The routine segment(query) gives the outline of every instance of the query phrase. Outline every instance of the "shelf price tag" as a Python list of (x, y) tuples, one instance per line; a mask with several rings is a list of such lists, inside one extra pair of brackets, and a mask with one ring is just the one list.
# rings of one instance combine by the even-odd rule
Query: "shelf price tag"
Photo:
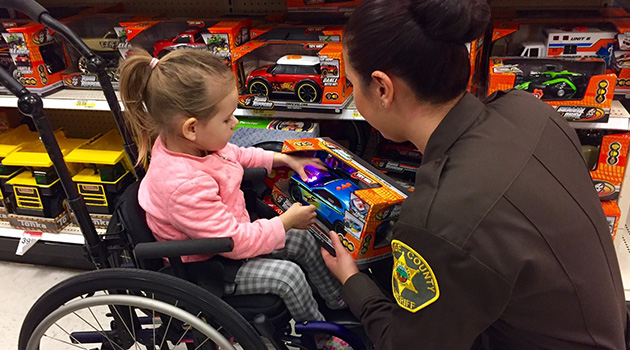
[(42, 236), (42, 232), (34, 232), (24, 231), (20, 239), (15, 255), (21, 256), (25, 254), (31, 247), (35, 245), (36, 242), (40, 240)]
[(96, 103), (92, 101), (86, 100), (76, 100), (75, 105), (77, 107), (87, 108), (90, 109), (96, 107)]
[(355, 118), (362, 118), (362, 115), (357, 111), (353, 111), (352, 113), (352, 117)]

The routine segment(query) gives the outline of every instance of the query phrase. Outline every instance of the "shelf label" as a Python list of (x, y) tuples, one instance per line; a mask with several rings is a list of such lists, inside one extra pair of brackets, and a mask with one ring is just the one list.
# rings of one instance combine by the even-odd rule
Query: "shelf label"
[(90, 109), (96, 107), (96, 103), (92, 101), (86, 100), (76, 100), (75, 105), (77, 107), (87, 108)]
[(274, 115), (275, 113), (275, 111), (271, 110), (253, 109), (251, 110), (253, 115), (267, 115), (265, 116)]
[(355, 118), (362, 118), (362, 115), (357, 111), (353, 111), (352, 113), (352, 117)]
[(42, 236), (42, 232), (36, 232), (24, 231), (20, 239), (15, 255), (21, 256), (25, 254), (28, 250), (34, 246), (36, 242), (40, 240)]

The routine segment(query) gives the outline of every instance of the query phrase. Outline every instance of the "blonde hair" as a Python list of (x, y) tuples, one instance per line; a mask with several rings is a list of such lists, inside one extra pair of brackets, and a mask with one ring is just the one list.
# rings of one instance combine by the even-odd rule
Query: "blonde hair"
[(174, 128), (174, 122), (177, 116), (194, 117), (202, 122), (216, 113), (216, 105), (235, 87), (233, 73), (220, 59), (210, 52), (205, 50), (185, 49), (173, 51), (167, 54), (152, 68), (151, 63), (153, 57), (146, 51), (135, 48), (129, 57), (119, 65), (119, 89), (125, 110), (124, 114), (126, 122), (138, 145), (138, 163), (147, 164), (148, 154), (156, 137), (161, 134), (171, 132)]

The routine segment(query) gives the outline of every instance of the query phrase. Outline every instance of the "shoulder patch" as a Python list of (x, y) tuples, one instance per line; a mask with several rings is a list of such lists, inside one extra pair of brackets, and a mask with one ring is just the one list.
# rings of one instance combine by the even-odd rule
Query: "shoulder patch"
[(394, 258), (394, 265), (392, 275), (392, 288), (394, 296), (399, 306), (406, 310), (414, 313), (432, 303), (438, 299), (440, 295), (437, 280), (432, 270), (423, 257), (401, 241), (393, 240), (391, 244)]

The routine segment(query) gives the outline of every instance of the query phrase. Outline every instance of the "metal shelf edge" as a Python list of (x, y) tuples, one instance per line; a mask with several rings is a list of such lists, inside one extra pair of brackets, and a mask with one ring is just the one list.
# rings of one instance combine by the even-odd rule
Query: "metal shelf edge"
[[(68, 233), (63, 231), (59, 233), (49, 233), (43, 232), (41, 239), (42, 241), (83, 245), (85, 241), (84, 242), (84, 237), (80, 234), (72, 233)], [(21, 239), (24, 230), (12, 228), (13, 227), (5, 227), (4, 222), (0, 229), (0, 236), (3, 237)]]

